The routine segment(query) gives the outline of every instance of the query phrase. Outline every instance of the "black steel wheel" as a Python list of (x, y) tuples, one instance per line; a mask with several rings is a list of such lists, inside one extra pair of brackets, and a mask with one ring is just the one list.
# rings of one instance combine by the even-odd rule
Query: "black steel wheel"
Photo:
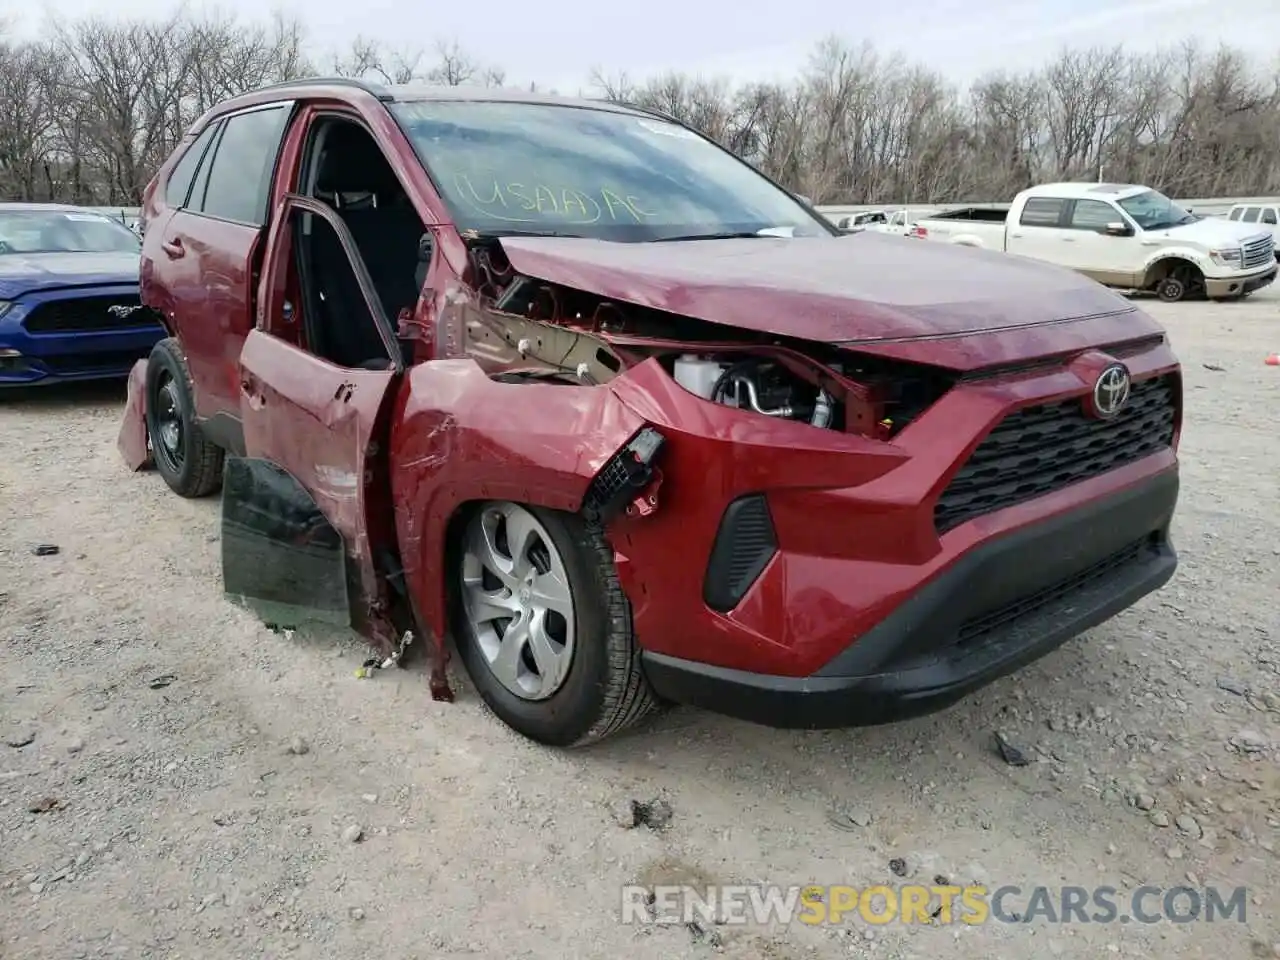
[(174, 492), (186, 498), (199, 498), (215, 492), (221, 485), (224, 451), (204, 437), (195, 418), (195, 409), (188, 368), (178, 343), (171, 337), (156, 343), (149, 358), (146, 380), (146, 416), (147, 436), (157, 471)]

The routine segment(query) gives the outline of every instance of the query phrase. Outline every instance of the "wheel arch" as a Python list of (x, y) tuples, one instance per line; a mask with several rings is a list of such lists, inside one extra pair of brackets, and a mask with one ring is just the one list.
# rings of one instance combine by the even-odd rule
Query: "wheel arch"
[(1200, 275), (1203, 280), (1204, 274), (1202, 267), (1188, 254), (1175, 252), (1161, 254), (1148, 263), (1143, 273), (1142, 289), (1150, 289), (1170, 274), (1179, 264), (1185, 264)]

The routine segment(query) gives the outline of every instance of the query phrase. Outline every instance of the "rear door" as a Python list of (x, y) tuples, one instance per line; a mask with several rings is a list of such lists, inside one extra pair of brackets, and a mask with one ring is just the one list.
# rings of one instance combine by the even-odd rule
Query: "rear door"
[(1023, 256), (1062, 265), (1068, 257), (1070, 240), (1064, 241), (1067, 232), (1062, 228), (1067, 202), (1064, 198), (1040, 196), (1027, 198), (1015, 223), (1006, 222), (1005, 249), (1007, 253)]
[[(307, 620), (338, 621), (358, 627), (381, 594), (373, 558), (391, 530), (389, 486), (378, 470), (385, 444), (387, 406), (405, 366), (396, 335), (347, 227), (330, 207), (316, 200), (291, 194), (285, 196), (268, 238), (257, 327), (248, 333), (239, 357), (237, 386), (246, 457), (229, 459), (223, 493), (223, 563), (225, 592), (274, 624), (293, 625)], [(358, 367), (342, 366), (310, 350), (305, 331), (331, 321), (360, 326), (381, 356), (368, 358)], [(297, 287), (300, 250), (308, 249), (323, 230), (337, 256), (324, 264), (324, 284), (340, 279), (347, 290), (356, 291), (333, 316), (324, 292), (304, 291), (301, 304), (290, 301), (286, 292)], [(315, 276), (315, 270), (303, 269), (302, 277)]]
[(239, 351), (253, 324), (253, 301), (271, 194), (272, 180), (285, 128), (295, 105), (287, 100), (249, 108), (220, 118), (191, 181), (183, 205), (162, 225), (156, 225), (162, 234), (158, 257), (164, 257), (172, 300), (182, 306), (173, 321), (185, 350), (194, 383), (196, 413), (214, 440), (236, 450), (240, 438), (225, 436), (228, 425), (234, 434), (239, 405)]

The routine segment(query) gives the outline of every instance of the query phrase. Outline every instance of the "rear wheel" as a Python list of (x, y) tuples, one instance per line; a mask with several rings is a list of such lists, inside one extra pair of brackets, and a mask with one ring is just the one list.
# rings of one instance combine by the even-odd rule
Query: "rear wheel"
[(149, 359), (146, 378), (146, 419), (148, 441), (156, 468), (173, 492), (187, 498), (199, 498), (215, 492), (221, 485), (224, 451), (206, 439), (196, 422), (188, 368), (180, 348), (174, 339), (166, 338), (155, 345)]
[(472, 680), (488, 707), (511, 728), (535, 741), (554, 746), (582, 746), (618, 732), (647, 716), (658, 704), (644, 677), (632, 629), (630, 606), (618, 582), (611, 549), (600, 532), (575, 515), (529, 507), (508, 501), (481, 504), (466, 520), (454, 557), (454, 618), (459, 654)]

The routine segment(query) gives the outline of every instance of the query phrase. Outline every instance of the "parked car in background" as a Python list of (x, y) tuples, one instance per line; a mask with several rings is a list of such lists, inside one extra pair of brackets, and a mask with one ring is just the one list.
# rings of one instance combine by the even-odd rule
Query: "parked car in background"
[(1178, 493), (1179, 364), (1159, 324), (1131, 303), (1081, 276), (1035, 263), (867, 233), (850, 236), (711, 140), (658, 114), (626, 106), (507, 90), (372, 86), (335, 80), (300, 81), (239, 96), (204, 115), (145, 190), (143, 298), (170, 333), (133, 372), (119, 446), (133, 469), (152, 462), (177, 495), (221, 493), (225, 592), (281, 628), (310, 618), (354, 625), (393, 663), (413, 634), (432, 644), (432, 693), (447, 700), (446, 638), (451, 637), (480, 696), (509, 726), (545, 744), (580, 745), (629, 727), (665, 700), (698, 705), (778, 727), (873, 724), (939, 709), (1100, 623), (1166, 583), (1177, 565), (1168, 532)]
[[(1227, 216), (1228, 220), (1246, 224), (1257, 224), (1259, 228), (1268, 231), (1276, 241), (1280, 241), (1280, 202), (1257, 204), (1238, 204), (1232, 207)], [(1280, 248), (1276, 253), (1276, 257), (1280, 261)]]
[(0, 204), (0, 387), (126, 376), (139, 357), (145, 357), (165, 332), (139, 302), (140, 238), (120, 222), (97, 212), (61, 204)]
[(1196, 217), (1162, 194), (1144, 186), (1088, 183), (1061, 183), (1038, 186), (1019, 193), (1010, 206), (973, 206), (918, 220), (912, 234), (925, 239), (996, 250), (1040, 260), (1076, 270), (1108, 286), (1129, 291), (1150, 291), (1170, 302), (1197, 295), (1219, 300), (1237, 300), (1274, 282), (1277, 272), (1274, 237), (1259, 225)]
[(847, 233), (859, 232), (863, 230), (887, 223), (888, 215), (883, 211), (869, 211), (846, 216), (840, 219), (837, 224), (838, 228)]
[(843, 216), (837, 220), (837, 225), (843, 232), (852, 233), (867, 231), (903, 236), (907, 235), (911, 226), (910, 213), (907, 209), (900, 209), (892, 212), (884, 211), (871, 211)]

